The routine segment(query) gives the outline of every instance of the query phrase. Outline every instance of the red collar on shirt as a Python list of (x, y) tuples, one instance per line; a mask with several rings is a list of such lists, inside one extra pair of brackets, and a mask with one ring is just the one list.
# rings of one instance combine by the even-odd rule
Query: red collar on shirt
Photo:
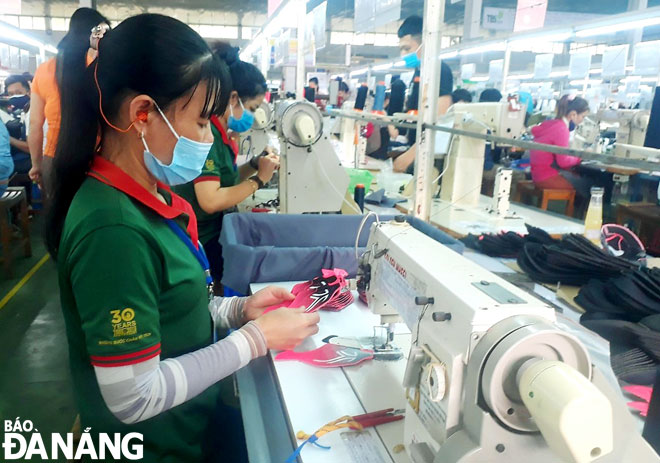
[(181, 197), (172, 192), (170, 188), (161, 182), (157, 182), (158, 189), (167, 191), (171, 196), (171, 205), (162, 202), (122, 170), (111, 162), (99, 156), (95, 156), (89, 174), (87, 175), (122, 192), (149, 208), (165, 219), (174, 219), (183, 215), (182, 219), (187, 219), (187, 231), (193, 244), (198, 247), (198, 239), (197, 220), (191, 205)]
[(224, 144), (228, 146), (232, 152), (234, 156), (234, 164), (236, 164), (238, 152), (238, 146), (236, 141), (228, 136), (227, 132), (220, 121), (216, 115), (212, 115), (210, 119), (211, 122), (221, 134), (222, 140)]

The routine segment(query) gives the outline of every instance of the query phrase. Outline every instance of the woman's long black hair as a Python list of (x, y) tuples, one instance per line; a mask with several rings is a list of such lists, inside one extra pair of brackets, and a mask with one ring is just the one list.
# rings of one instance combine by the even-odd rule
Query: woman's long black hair
[(91, 30), (98, 25), (104, 23), (110, 25), (109, 20), (95, 10), (90, 8), (83, 7), (76, 10), (73, 14), (70, 19), (68, 32), (58, 45), (58, 53), (56, 59), (56, 80), (61, 93), (68, 90), (68, 87), (63, 86), (63, 75), (65, 68), (70, 76), (83, 75), (86, 67), (86, 58), (87, 52), (90, 46), (90, 40)]
[(104, 125), (99, 108), (99, 95), (94, 80), (95, 70), (102, 97), (103, 111), (110, 122), (117, 124), (118, 111), (125, 97), (142, 94), (150, 95), (164, 111), (174, 101), (187, 95), (191, 96), (201, 82), (207, 82), (206, 97), (202, 117), (223, 112), (228, 98), (221, 86), (222, 63), (213, 54), (204, 40), (188, 26), (173, 18), (156, 14), (143, 14), (123, 20), (114, 30), (108, 31), (98, 44), (98, 58), (83, 72), (83, 78), (77, 78), (68, 68), (63, 69), (62, 86), (68, 90), (62, 93), (62, 118), (55, 158), (52, 198), (47, 217), (47, 231), (46, 242), (49, 252), (56, 258), (67, 212), (76, 193), (85, 179), (98, 146), (102, 146)]
[(239, 48), (232, 46), (225, 42), (217, 42), (213, 48), (215, 54), (227, 65), (231, 77), (232, 89), (236, 91), (241, 99), (249, 99), (266, 93), (267, 89), (267, 83), (261, 71), (255, 65), (240, 60), (239, 55)]

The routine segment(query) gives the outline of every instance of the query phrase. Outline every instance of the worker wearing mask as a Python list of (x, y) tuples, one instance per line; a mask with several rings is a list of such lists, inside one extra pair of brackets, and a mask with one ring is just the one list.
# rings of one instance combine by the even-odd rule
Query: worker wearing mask
[[(234, 438), (208, 427), (218, 401), (218, 382), (271, 349), (290, 349), (317, 330), (318, 315), (284, 308), (262, 315), (265, 308), (295, 298), (286, 291), (270, 287), (247, 298), (210, 298), (208, 269), (198, 237), (196, 219), (191, 206), (169, 189), (172, 185), (193, 180), (201, 171), (213, 143), (210, 115), (224, 112), (227, 97), (219, 79), (221, 65), (204, 40), (186, 24), (162, 15), (144, 14), (126, 19), (98, 42), (98, 57), (82, 75), (63, 69), (62, 83), (72, 91), (62, 94), (62, 121), (54, 164), (54, 184), (51, 211), (47, 219), (47, 246), (58, 265), (61, 304), (65, 320), (74, 390), (83, 429), (89, 428), (95, 442), (99, 433), (142, 433), (144, 462), (183, 461), (245, 461), (210, 450), (210, 445), (226, 443)], [(214, 343), (214, 326), (235, 328), (227, 337)]]
[(270, 181), (279, 165), (279, 158), (270, 147), (240, 167), (236, 164), (238, 152), (238, 146), (231, 134), (245, 132), (251, 128), (254, 120), (254, 111), (262, 104), (267, 89), (265, 79), (261, 72), (253, 65), (240, 60), (237, 49), (221, 42), (214, 51), (222, 62), (223, 77), (221, 84), (229, 97), (227, 107), (221, 114), (211, 116), (211, 131), (213, 135), (213, 144), (199, 176), (192, 181), (176, 188), (175, 191), (191, 203), (198, 219), (199, 234), (209, 259), (212, 275), (219, 292), (223, 266), (222, 251), (219, 241), (223, 215), (236, 211), (236, 206)]
[[(583, 197), (588, 197), (591, 184), (570, 170), (582, 162), (579, 157), (558, 154), (537, 150), (530, 150), (530, 158), (532, 179), (535, 185), (543, 189), (575, 189), (578, 194)], [(570, 143), (570, 128), (578, 126), (584, 119), (589, 111), (589, 103), (581, 97), (565, 95), (560, 100), (557, 106), (556, 118), (544, 122), (531, 129), (535, 142), (545, 144), (568, 147)]]
[[(85, 67), (95, 58), (95, 52), (90, 45), (92, 29), (98, 26), (109, 28), (109, 21), (95, 10), (88, 8), (78, 8), (71, 17), (68, 32), (58, 45), (58, 53), (57, 57), (43, 63), (37, 70), (33, 79), (30, 103), (30, 126), (28, 141), (32, 164), (29, 174), (32, 181), (39, 184), (45, 191), (48, 198), (50, 183), (50, 174), (57, 143), (61, 117), (60, 106), (60, 99), (63, 93), (71, 90), (63, 87), (62, 82), (62, 75), (65, 70), (74, 70), (81, 74), (85, 71)], [(48, 132), (44, 146), (44, 121), (48, 126)]]
[[(398, 30), (399, 46), (401, 57), (407, 67), (415, 69), (413, 80), (410, 85), (411, 89), (407, 104), (406, 111), (417, 110), (419, 98), (420, 59), (422, 55), (422, 47), (423, 19), (419, 16), (410, 16), (403, 22)], [(441, 65), (440, 88), (438, 104), (438, 115), (444, 115), (453, 103), (451, 95), (453, 88), (453, 75), (448, 65), (443, 61)], [(413, 146), (407, 151), (395, 159), (393, 166), (395, 171), (400, 172), (410, 171), (414, 169), (414, 162), (416, 155), (416, 130), (408, 130), (408, 140)]]
[(5, 82), (5, 87), (14, 114), (20, 113), (20, 116), (6, 123), (10, 136), (11, 149), (16, 173), (27, 174), (31, 167), (30, 153), (27, 138), (27, 125), (26, 123), (29, 119), (30, 97), (31, 91), (27, 76), (21, 75), (10, 75)]

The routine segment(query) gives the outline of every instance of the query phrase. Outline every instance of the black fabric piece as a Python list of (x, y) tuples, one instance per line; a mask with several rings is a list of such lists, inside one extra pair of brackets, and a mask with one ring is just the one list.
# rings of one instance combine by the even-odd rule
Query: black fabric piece
[(561, 241), (554, 244), (544, 245), (528, 242), (518, 256), (518, 265), (534, 279), (544, 283), (555, 284), (559, 282), (565, 284), (581, 286), (593, 279), (603, 280), (618, 276), (622, 273), (638, 268), (638, 264), (619, 257), (612, 256), (594, 245), (581, 235), (572, 234), (564, 236)]
[(514, 232), (509, 232), (497, 234), (468, 235), (461, 240), (467, 246), (480, 252), (492, 257), (507, 257), (516, 258), (526, 243), (547, 244), (551, 244), (559, 242), (542, 229), (526, 224), (528, 232), (525, 236)]
[(656, 362), (640, 349), (633, 349), (611, 356), (611, 362), (613, 371), (616, 377), (625, 382), (636, 384), (651, 384), (654, 380), (657, 367)]

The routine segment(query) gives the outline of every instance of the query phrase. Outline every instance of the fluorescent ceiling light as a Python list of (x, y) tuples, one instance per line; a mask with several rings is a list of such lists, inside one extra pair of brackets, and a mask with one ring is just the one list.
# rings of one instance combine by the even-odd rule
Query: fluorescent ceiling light
[(493, 43), (487, 44), (464, 49), (459, 51), (460, 56), (465, 56), (474, 54), (478, 54), (493, 51), (504, 51), (504, 42), (497, 42)]
[(350, 74), (351, 77), (360, 75), (364, 74), (368, 72), (368, 68), (364, 68), (353, 71), (351, 71)]
[(621, 18), (620, 21), (612, 24), (599, 26), (594, 26), (583, 29), (576, 32), (576, 36), (581, 37), (587, 37), (612, 34), (613, 33), (635, 29), (639, 29), (650, 26), (660, 25), (660, 16), (658, 16), (632, 21), (627, 18)]
[(484, 82), (488, 81), (489, 77), (488, 76), (476, 77), (473, 76), (473, 77), (469, 79), (469, 81), (476, 82)]
[(387, 70), (393, 67), (393, 63), (389, 62), (391, 63), (387, 63), (379, 65), (373, 67), (373, 70), (378, 71)]
[(585, 83), (593, 85), (598, 85), (602, 83), (602, 79), (592, 79), (588, 80), (573, 80), (569, 82), (569, 85), (574, 86), (583, 86), (586, 84)]
[(43, 47), (45, 45), (43, 43), (23, 33), (18, 29), (16, 29), (4, 23), (0, 22), (0, 37), (3, 37), (7, 39), (24, 43), (24, 44), (39, 48)]
[(54, 46), (50, 45), (47, 45), (44, 47), (46, 52), (51, 52), (49, 53), (57, 54), (58, 53), (58, 49)]
[(562, 32), (550, 31), (550, 32), (535, 34), (533, 35), (529, 34), (525, 36), (515, 37), (509, 40), (510, 43), (525, 42), (531, 42), (529, 41), (538, 42), (561, 42), (565, 41), (573, 36), (572, 32), (566, 31)]
[(394, 67), (405, 67), (405, 61), (401, 60), (402, 61), (398, 61), (394, 63)]
[(450, 59), (455, 57), (458, 56), (458, 52), (456, 51), (450, 51), (452, 52), (441, 53), (438, 57), (442, 60)]

